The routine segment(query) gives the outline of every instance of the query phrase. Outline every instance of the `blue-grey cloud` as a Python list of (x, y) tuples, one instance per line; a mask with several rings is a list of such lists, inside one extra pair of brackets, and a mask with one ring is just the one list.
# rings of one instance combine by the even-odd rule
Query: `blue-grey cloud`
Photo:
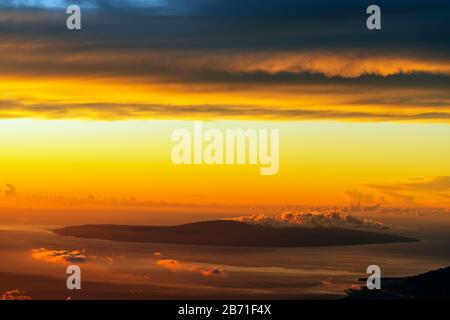
[[(182, 106), (173, 112), (173, 107), (149, 103), (141, 105), (122, 105), (107, 103), (111, 116), (135, 114), (160, 115), (172, 112), (180, 114), (253, 115), (266, 115), (270, 117), (317, 118), (367, 118), (381, 120), (448, 120), (450, 101), (450, 26), (450, 2), (441, 0), (419, 1), (377, 1), (383, 12), (383, 31), (370, 33), (365, 27), (365, 9), (373, 1), (327, 0), (310, 1), (290, 0), (85, 0), (3, 0), (0, 4), (0, 69), (4, 76), (19, 76), (37, 79), (41, 77), (108, 78), (124, 78), (143, 83), (202, 85), (216, 85), (230, 93), (256, 87), (268, 92), (306, 92), (317, 97), (334, 96), (345, 106), (380, 105), (392, 108), (373, 113), (361, 110), (318, 109), (301, 103), (295, 108), (284, 108), (282, 102), (272, 110), (251, 106), (204, 105), (200, 100), (198, 104)], [(71, 113), (68, 108), (54, 103), (38, 104), (26, 104), (19, 101), (2, 101), (0, 117), (21, 116), (25, 107), (32, 113), (42, 112), (45, 117), (59, 117)], [(70, 33), (65, 27), (65, 7), (68, 3), (81, 5), (83, 9), (83, 31)], [(76, 105), (75, 111), (98, 107), (100, 103)], [(273, 61), (283, 61), (293, 59), (290, 65), (273, 67)], [(413, 112), (398, 113), (395, 109), (413, 108)], [(385, 73), (382, 69), (389, 63), (391, 69)], [(334, 59), (328, 65), (326, 59)]]

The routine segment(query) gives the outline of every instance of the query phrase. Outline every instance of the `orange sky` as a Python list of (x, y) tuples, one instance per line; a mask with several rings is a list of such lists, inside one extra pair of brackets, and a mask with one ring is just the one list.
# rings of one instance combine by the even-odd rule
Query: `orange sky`
[[(64, 26), (60, 30), (61, 12), (44, 8), (29, 11), (27, 7), (10, 10), (8, 6), (0, 14), (0, 200), (9, 204), (31, 202), (33, 198), (62, 196), (83, 199), (135, 198), (142, 200), (225, 205), (339, 205), (358, 202), (402, 206), (449, 206), (450, 149), (448, 143), (450, 135), (450, 62), (437, 39), (430, 37), (423, 45), (424, 33), (435, 20), (422, 20), (417, 37), (406, 33), (402, 25), (393, 24), (389, 33), (370, 34), (351, 25), (324, 21), (307, 29), (303, 23), (315, 21), (298, 19), (266, 19), (264, 25), (253, 19), (214, 19), (188, 19), (183, 14), (170, 17), (145, 15), (130, 10), (130, 16), (116, 16), (121, 10), (103, 15), (89, 9), (85, 16), (88, 28), (78, 33), (68, 33)], [(178, 128), (192, 129), (193, 120), (204, 121), (207, 128), (280, 129), (280, 170), (276, 176), (259, 176), (259, 166), (175, 166), (171, 161), (171, 133)], [(299, 3), (306, 8), (297, 14), (308, 14), (309, 4)], [(113, 23), (120, 18), (120, 27)]]
[(449, 136), (450, 128), (444, 124), (353, 123), (316, 121), (301, 122), (213, 121), (204, 124), (205, 128), (279, 128), (281, 132), (280, 171), (276, 176), (259, 176), (259, 166), (175, 166), (169, 158), (173, 144), (170, 139), (171, 132), (178, 128), (193, 129), (192, 121), (96, 121), (52, 120), (2, 120), (0, 128), (1, 140), (0, 175), (4, 183), (10, 183), (16, 187), (17, 196), (26, 197), (33, 195), (60, 196), (86, 198), (90, 195), (104, 199), (133, 197), (144, 200), (207, 204), (286, 205), (330, 205), (357, 202), (359, 197), (367, 204), (383, 203), (395, 205), (414, 205), (448, 206), (448, 180), (444, 178), (449, 171), (450, 150), (440, 137)]

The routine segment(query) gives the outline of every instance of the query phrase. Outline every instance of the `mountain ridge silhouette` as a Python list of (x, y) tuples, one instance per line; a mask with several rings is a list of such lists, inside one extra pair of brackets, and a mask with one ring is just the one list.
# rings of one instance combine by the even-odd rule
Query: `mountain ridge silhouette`
[(192, 245), (219, 246), (244, 247), (295, 247), (318, 246), (334, 246), (412, 242), (420, 240), (407, 237), (379, 232), (361, 230), (337, 228), (317, 228), (291, 227), (279, 228), (226, 220), (216, 220), (191, 223), (175, 226), (101, 225), (91, 225), (71, 226), (53, 230), (56, 234), (81, 238), (99, 239), (126, 242), (157, 243)]

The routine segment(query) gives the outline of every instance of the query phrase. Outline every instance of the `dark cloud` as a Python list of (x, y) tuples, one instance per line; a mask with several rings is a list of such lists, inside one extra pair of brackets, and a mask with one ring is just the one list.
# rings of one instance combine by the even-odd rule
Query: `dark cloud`
[[(85, 112), (97, 110), (99, 114), (111, 118), (200, 115), (238, 117), (259, 116), (274, 118), (312, 119), (320, 118), (384, 120), (430, 120), (448, 121), (450, 101), (450, 27), (450, 2), (441, 0), (419, 1), (377, 1), (383, 11), (383, 31), (370, 33), (365, 27), (365, 10), (371, 1), (352, 1), (228, 0), (170, 0), (140, 1), (96, 0), (70, 1), (83, 7), (83, 32), (68, 32), (64, 24), (66, 13), (61, 9), (68, 1), (27, 1), (7, 0), (1, 2), (0, 23), (0, 67), (3, 76), (39, 79), (48, 77), (127, 80), (134, 83), (219, 86), (207, 89), (231, 93), (256, 89), (273, 94), (285, 91), (309, 94), (317, 98), (339, 96), (335, 106), (319, 109), (301, 102), (294, 108), (285, 108), (281, 99), (280, 105), (267, 108), (252, 106), (205, 105), (201, 100), (197, 104), (177, 107), (150, 103), (122, 105), (115, 102), (61, 105), (54, 102), (32, 104), (19, 101), (0, 101), (0, 118), (21, 117), (31, 114), (47, 118), (84, 117)], [(368, 111), (364, 109), (344, 110), (341, 106), (359, 107), (368, 105), (386, 106), (386, 110)], [(409, 108), (410, 112), (398, 112)]]
[[(40, 36), (46, 38), (58, 35), (65, 35), (67, 41), (76, 37), (76, 39), (94, 40), (102, 45), (116, 41), (116, 48), (137, 46), (147, 48), (195, 49), (212, 50), (222, 49), (245, 50), (336, 50), (340, 51), (361, 49), (372, 54), (393, 52), (412, 55), (448, 57), (450, 28), (447, 23), (450, 17), (450, 5), (447, 1), (431, 0), (424, 3), (420, 1), (377, 1), (383, 10), (383, 32), (369, 33), (365, 26), (365, 10), (372, 1), (334, 1), (324, 0), (316, 1), (258, 0), (248, 0), (142, 1), (128, 1), (98, 0), (89, 2), (88, 8), (96, 6), (97, 10), (86, 10), (83, 15), (84, 27), (83, 31), (75, 36), (68, 33), (64, 24), (65, 10), (49, 11), (50, 10), (30, 11), (26, 6), (19, 10), (7, 10), (2, 13), (1, 23), (2, 33), (11, 32), (22, 32), (22, 36), (33, 38)], [(33, 16), (24, 23), (24, 15)]]

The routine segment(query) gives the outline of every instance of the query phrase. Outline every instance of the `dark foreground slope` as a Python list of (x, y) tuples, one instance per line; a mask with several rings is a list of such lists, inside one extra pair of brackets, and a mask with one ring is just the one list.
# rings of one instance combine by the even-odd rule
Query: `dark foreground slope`
[(57, 234), (82, 238), (100, 239), (127, 242), (159, 243), (174, 244), (221, 246), (258, 247), (291, 247), (314, 246), (332, 246), (412, 242), (418, 240), (410, 238), (389, 234), (337, 228), (276, 228), (254, 225), (232, 221), (209, 221), (173, 226), (133, 226), (111, 225), (95, 225), (73, 226), (54, 230)]
[[(443, 299), (448, 300), (450, 299), (450, 267), (437, 270), (414, 276), (402, 278), (382, 278), (381, 286), (381, 290), (369, 290), (365, 287), (358, 290), (348, 290), (348, 297), (345, 299), (354, 300), (409, 300), (413, 299), (426, 300), (439, 300)], [(361, 279), (361, 281), (366, 281), (365, 279)]]

